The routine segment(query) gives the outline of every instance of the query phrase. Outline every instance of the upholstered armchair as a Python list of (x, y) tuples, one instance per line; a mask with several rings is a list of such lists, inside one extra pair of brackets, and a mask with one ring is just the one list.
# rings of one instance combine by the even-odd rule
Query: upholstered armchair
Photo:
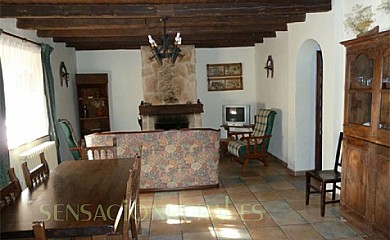
[(266, 168), (268, 165), (267, 157), (268, 153), (268, 147), (270, 142), (273, 125), (276, 112), (272, 110), (266, 109), (259, 109), (255, 117), (255, 124), (252, 131), (248, 132), (231, 132), (228, 137), (231, 139), (228, 144), (228, 152), (232, 154), (232, 159), (237, 160), (243, 164), (242, 169), (245, 169), (250, 160), (260, 160)]

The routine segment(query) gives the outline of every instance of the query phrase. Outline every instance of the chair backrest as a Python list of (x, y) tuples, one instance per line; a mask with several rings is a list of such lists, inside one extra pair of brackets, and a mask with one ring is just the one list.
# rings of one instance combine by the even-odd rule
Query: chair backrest
[[(271, 135), (272, 133), (273, 126), (274, 120), (276, 113), (275, 111), (268, 109), (259, 109), (256, 115), (255, 116), (255, 125), (253, 131), (253, 136), (259, 137), (260, 136)], [(268, 149), (270, 138), (266, 138), (265, 141), (265, 150), (269, 150)]]
[(21, 194), (21, 186), (19, 181), (17, 177), (16, 176), (14, 168), (10, 168), (8, 171), (9, 176), (10, 180), (9, 184), (8, 184), (0, 190), (0, 198), (1, 196), (0, 202), (1, 208), (8, 205), (12, 202), (16, 200)]
[(27, 162), (22, 163), (22, 169), (25, 180), (27, 187), (31, 188), (36, 183), (40, 183), (38, 182), (42, 181), (48, 177), (49, 173), (49, 167), (44, 155), (44, 153), (40, 153), (40, 158), (41, 162), (38, 166), (31, 170), (29, 170), (27, 163)]
[(340, 132), (338, 142), (336, 153), (334, 168), (334, 171), (337, 172), (341, 172), (342, 162), (342, 150), (341, 152), (343, 137), (343, 132)]
[[(80, 147), (75, 137), (73, 129), (69, 121), (65, 119), (59, 119), (58, 122), (61, 129), (67, 142), (70, 149)], [(71, 150), (72, 155), (75, 160), (81, 159), (80, 152), (76, 150)]]
[(87, 147), (83, 147), (82, 150), (82, 160), (93, 160), (110, 159), (117, 158), (117, 144), (116, 137), (113, 137), (112, 142), (114, 143), (110, 146), (101, 146)]
[(32, 224), (33, 231), (34, 235), (34, 239), (37, 240), (45, 240), (49, 239), (47, 238), (45, 226), (43, 221), (34, 221)]

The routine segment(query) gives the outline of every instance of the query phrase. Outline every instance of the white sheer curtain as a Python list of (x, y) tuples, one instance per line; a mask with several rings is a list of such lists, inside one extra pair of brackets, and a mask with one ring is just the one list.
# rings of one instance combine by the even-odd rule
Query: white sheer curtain
[(44, 136), (48, 135), (48, 121), (46, 103), (44, 93), (44, 88), (43, 73), (41, 59), (41, 50), (39, 46), (4, 34), (0, 34), (0, 53), (3, 75), (5, 95), (6, 111), (6, 121), (8, 144), (9, 150), (18, 146)]

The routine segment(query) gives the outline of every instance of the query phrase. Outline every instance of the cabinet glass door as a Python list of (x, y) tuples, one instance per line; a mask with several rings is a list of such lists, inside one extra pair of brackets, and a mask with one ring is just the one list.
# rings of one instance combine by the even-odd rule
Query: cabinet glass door
[(382, 129), (390, 130), (390, 56), (385, 56), (383, 59), (382, 71), (381, 92), (381, 96), (380, 115), (379, 128)]
[(350, 110), (348, 122), (369, 127), (371, 124), (371, 114), (372, 92), (373, 70), (373, 59), (371, 59), (365, 54), (360, 54), (351, 62), (350, 75), (350, 83), (349, 106)]

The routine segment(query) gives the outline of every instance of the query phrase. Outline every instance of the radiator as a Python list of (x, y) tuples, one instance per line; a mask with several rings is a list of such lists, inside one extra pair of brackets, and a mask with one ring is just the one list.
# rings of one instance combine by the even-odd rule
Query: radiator
[[(23, 162), (28, 162), (28, 169), (32, 169), (37, 166), (41, 163), (40, 158), (40, 153), (44, 152), (44, 154), (50, 170), (54, 168), (58, 165), (57, 156), (57, 152), (56, 148), (55, 143), (54, 141), (48, 141), (36, 146), (31, 148), (19, 154), (19, 165), (20, 167)], [(17, 175), (21, 177), (20, 182), (22, 186), (22, 189), (26, 187), (21, 168), (20, 168), (17, 174)]]

